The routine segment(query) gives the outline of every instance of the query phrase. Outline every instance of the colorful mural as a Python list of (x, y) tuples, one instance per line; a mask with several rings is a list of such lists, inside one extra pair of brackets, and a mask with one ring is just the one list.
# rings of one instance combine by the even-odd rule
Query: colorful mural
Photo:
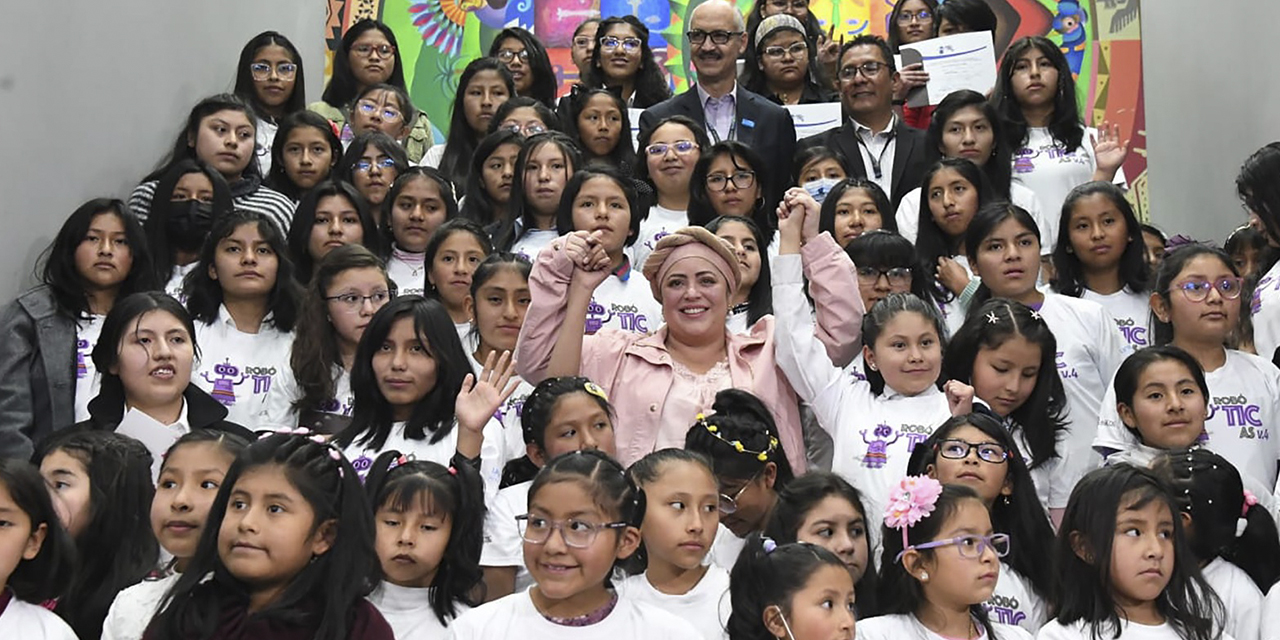
[[(563, 92), (578, 79), (568, 48), (575, 26), (590, 15), (637, 15), (651, 30), (650, 44), (677, 92), (687, 89), (691, 68), (685, 55), (688, 44), (683, 35), (690, 11), (704, 0), (327, 0), (329, 16), (324, 35), (331, 53), (347, 27), (361, 18), (376, 18), (388, 24), (396, 34), (412, 99), (437, 127), (447, 126), (458, 76), (469, 61), (483, 54), (497, 33), (506, 26), (522, 26), (538, 34), (546, 45)], [(1001, 28), (995, 39), (1000, 52), (1014, 39), (1028, 35), (1044, 35), (1061, 44), (1078, 79), (1079, 98), (1086, 118), (1094, 126), (1106, 121), (1120, 124), (1123, 136), (1131, 139), (1131, 151), (1123, 169), (1131, 184), (1130, 196), (1145, 220), (1147, 189), (1141, 36), (1140, 0), (987, 0), (1000, 18)], [(826, 29), (834, 25), (837, 39), (869, 32), (883, 35), (894, 0), (811, 0), (810, 8)], [(744, 12), (749, 11), (752, 0), (736, 0)]]

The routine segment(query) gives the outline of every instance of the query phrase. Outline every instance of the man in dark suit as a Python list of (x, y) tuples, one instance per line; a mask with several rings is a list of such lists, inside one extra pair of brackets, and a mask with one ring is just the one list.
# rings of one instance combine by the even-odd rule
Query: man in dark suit
[(722, 0), (711, 0), (696, 7), (691, 14), (688, 33), (697, 79), (695, 86), (683, 93), (644, 110), (640, 120), (641, 130), (656, 126), (662, 119), (674, 115), (684, 115), (705, 126), (712, 141), (735, 140), (753, 148), (770, 166), (769, 176), (760, 176), (768, 186), (766, 203), (777, 203), (788, 186), (796, 140), (794, 124), (789, 112), (766, 98), (736, 84), (736, 61), (746, 46), (745, 25), (741, 13), (731, 4)]
[(893, 111), (893, 89), (898, 77), (891, 51), (884, 39), (873, 35), (862, 35), (845, 44), (841, 51), (838, 76), (838, 85), (845, 113), (851, 117), (841, 127), (801, 140), (801, 148), (819, 145), (841, 152), (847, 160), (850, 175), (867, 178), (879, 184), (890, 198), (895, 212), (904, 194), (920, 186), (925, 171), (937, 157), (937, 153), (926, 148), (924, 131), (906, 125)]

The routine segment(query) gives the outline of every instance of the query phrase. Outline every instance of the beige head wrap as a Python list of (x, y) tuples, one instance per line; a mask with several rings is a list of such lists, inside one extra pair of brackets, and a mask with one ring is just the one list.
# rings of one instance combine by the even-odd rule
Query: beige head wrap
[(662, 283), (666, 275), (679, 261), (689, 258), (700, 258), (708, 262), (718, 271), (728, 284), (730, 294), (737, 290), (741, 277), (737, 258), (734, 251), (728, 243), (702, 227), (684, 227), (662, 238), (649, 255), (642, 269), (642, 273), (648, 281), (654, 298), (661, 302)]

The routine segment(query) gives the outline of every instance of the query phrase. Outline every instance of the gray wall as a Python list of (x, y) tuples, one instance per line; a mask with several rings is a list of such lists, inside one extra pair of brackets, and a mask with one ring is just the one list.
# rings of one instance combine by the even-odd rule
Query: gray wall
[(1280, 103), (1280, 70), (1275, 66), (1274, 27), (1280, 19), (1280, 4), (1272, 0), (1232, 0), (1209, 4), (1199, 0), (1149, 0), (1141, 6), (1149, 169), (1152, 219), (1160, 228), (1202, 239), (1223, 240), (1232, 229), (1248, 220), (1235, 195), (1234, 179), (1243, 160), (1263, 144), (1280, 139), (1280, 120), (1275, 109)]
[(323, 0), (168, 0), (112, 0), (108, 2), (13, 2), (6, 9), (7, 36), (0, 38), (0, 206), (0, 300), (6, 301), (31, 282), (32, 265), (67, 215), (78, 205), (95, 196), (125, 197), (172, 144), (192, 105), (203, 96), (232, 89), (239, 51), (250, 38), (263, 30), (276, 30), (288, 36), (300, 49), (306, 62), (307, 100), (319, 99), (323, 77), (323, 30), (327, 3)]

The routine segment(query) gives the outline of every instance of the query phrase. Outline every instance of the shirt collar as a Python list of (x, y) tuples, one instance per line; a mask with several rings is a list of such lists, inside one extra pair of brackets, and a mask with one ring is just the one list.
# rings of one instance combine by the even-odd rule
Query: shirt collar
[(612, 272), (612, 275), (618, 277), (621, 282), (627, 282), (631, 274), (631, 264), (628, 256), (624, 252), (622, 264)]
[(411, 252), (401, 249), (393, 244), (391, 253), (393, 257), (407, 264), (419, 266), (425, 263), (425, 252), (421, 253)]
[[(224, 304), (219, 305), (218, 320), (218, 325), (227, 327), (238, 330), (235, 322)], [(259, 332), (262, 332), (273, 319), (273, 312), (269, 311), (263, 318)]]
[(154, 418), (138, 409), (130, 407), (126, 404), (124, 414), (121, 421), (123, 423), (126, 418), (131, 419), (141, 419), (149, 421), (166, 428), (175, 430), (181, 434), (185, 434), (191, 430), (188, 415), (188, 406), (185, 397), (178, 417), (175, 422), (167, 425)]
[[(695, 84), (700, 100), (699, 104), (705, 107), (708, 101), (711, 97), (709, 93), (705, 91), (701, 84)], [(734, 104), (736, 104), (738, 86), (735, 81), (733, 89), (728, 93), (724, 95), (728, 96), (733, 96)]]
[(888, 134), (895, 129), (898, 123), (898, 119), (896, 113), (892, 113), (891, 118), (885, 129), (879, 132), (872, 131), (871, 128), (862, 124), (850, 116), (850, 121), (853, 123), (855, 134), (861, 136), (865, 133), (869, 133), (873, 136), (883, 136)]

